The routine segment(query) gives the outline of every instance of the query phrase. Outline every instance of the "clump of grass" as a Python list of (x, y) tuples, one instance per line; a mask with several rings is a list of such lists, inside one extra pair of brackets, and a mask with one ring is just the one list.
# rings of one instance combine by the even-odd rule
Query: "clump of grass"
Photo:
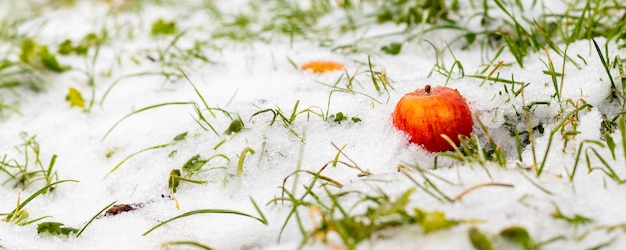
[(483, 147), (482, 137), (480, 137), (475, 133), (473, 133), (469, 136), (459, 135), (460, 146), (458, 146), (447, 135), (442, 135), (453, 148), (453, 152), (443, 152), (436, 154), (433, 168), (438, 168), (438, 157), (446, 157), (454, 159), (464, 164), (468, 164), (477, 163), (484, 167), (488, 162), (493, 162), (502, 167), (506, 167), (507, 161), (505, 152), (501, 148), (499, 144), (495, 142), (494, 138), (478, 116), (475, 114), (475, 119), (478, 123), (487, 142), (487, 147)]
[(450, 9), (455, 9), (458, 4), (458, 1), (454, 1), (448, 6), (445, 1), (437, 0), (394, 0), (390, 1), (380, 1), (384, 4), (377, 10), (376, 19), (379, 22), (392, 22), (405, 24), (409, 26), (425, 23), (435, 24), (443, 20), (447, 20), (447, 16)]
[(288, 126), (294, 123), (299, 115), (307, 113), (307, 119), (309, 119), (311, 114), (319, 116), (324, 118), (324, 114), (319, 107), (313, 106), (306, 108), (302, 110), (298, 110), (300, 103), (298, 99), (294, 105), (292, 109), (290, 114), (288, 115), (279, 107), (271, 109), (265, 109), (258, 111), (251, 115), (251, 119), (258, 115), (265, 113), (271, 113), (273, 116), (269, 124), (271, 126), (276, 122), (277, 118), (280, 118), (284, 125)]
[[(217, 153), (203, 160), (199, 154), (193, 156), (180, 168), (176, 168), (171, 171), (168, 177), (168, 187), (171, 193), (170, 195), (174, 200), (178, 209), (180, 205), (174, 195), (177, 191), (177, 189), (181, 183), (201, 184), (205, 184), (209, 181), (201, 179), (193, 178), (193, 176), (203, 172), (221, 169), (225, 170), (224, 183), (225, 185), (229, 176), (242, 176), (244, 169), (244, 165), (247, 155), (252, 155), (256, 153), (251, 147), (245, 147), (238, 156), (239, 160), (237, 161), (236, 170), (234, 173), (228, 171), (231, 160), (231, 157), (221, 153)], [(211, 166), (207, 168), (203, 169), (203, 167), (212, 161), (216, 161), (222, 159), (226, 163)]]
[[(347, 70), (342, 74), (331, 84), (320, 82), (316, 82), (331, 89), (329, 92), (326, 107), (326, 111), (321, 113), (326, 121), (335, 119), (337, 115), (330, 112), (333, 96), (338, 93), (360, 96), (364, 97), (372, 101), (372, 108), (375, 103), (382, 104), (388, 103), (390, 99), (390, 91), (394, 89), (386, 72), (384, 69), (378, 71), (374, 70), (374, 66), (369, 56), (367, 64), (368, 70), (364, 71), (358, 69), (351, 75)], [(357, 77), (364, 74), (366, 74), (367, 79), (371, 81), (371, 85), (367, 85), (374, 88), (377, 94), (368, 94), (366, 87), (368, 86), (363, 86), (359, 81)], [(365, 90), (357, 90), (355, 86), (360, 86)], [(379, 96), (384, 94), (385, 94), (387, 98)], [(360, 122), (358, 118), (353, 122)]]
[[(584, 156), (584, 162), (587, 167), (587, 172), (590, 173), (597, 170), (603, 173), (618, 184), (622, 184), (626, 183), (626, 177), (620, 176), (614, 168), (615, 163), (617, 159), (616, 156), (618, 148), (613, 137), (610, 132), (605, 132), (604, 137), (604, 141), (596, 140), (583, 140), (578, 146), (575, 157), (575, 161), (570, 174), (568, 171), (569, 180), (573, 181), (577, 172), (578, 165), (579, 165), (583, 156)], [(617, 127), (619, 139), (622, 140), (622, 146), (621, 144), (623, 159), (626, 159), (626, 148), (623, 141), (626, 140), (626, 122), (623, 115), (616, 116), (615, 126)], [(611, 155), (611, 158), (605, 158), (606, 153), (607, 154)], [(601, 166), (594, 166), (594, 162), (599, 163)]]
[(24, 206), (20, 199), (20, 195), (18, 193), (17, 202), (17, 206), (15, 210), (13, 210), (13, 212), (5, 214), (0, 214), (0, 215), (5, 216), (4, 221), (5, 222), (9, 223), (13, 223), (17, 225), (24, 226), (30, 224), (48, 217), (48, 216), (41, 217), (34, 219), (31, 220), (30, 215), (27, 211), (23, 206)]
[[(173, 193), (175, 193), (177, 188), (181, 181), (196, 184), (203, 184), (207, 182), (203, 180), (191, 179), (191, 177), (199, 173), (216, 169), (226, 169), (226, 165), (230, 164), (230, 158), (223, 154), (216, 154), (206, 159), (201, 159), (199, 154), (196, 154), (189, 159), (180, 169), (174, 169), (171, 171), (168, 183), (168, 186)], [(203, 166), (215, 159), (221, 159), (226, 160), (226, 164), (222, 166), (211, 167), (207, 169), (203, 169)]]
[[(192, 107), (197, 117), (192, 117), (203, 130), (212, 132), (216, 135), (220, 135), (212, 124), (207, 118), (205, 111), (213, 118), (217, 118), (216, 113), (219, 112), (232, 121), (239, 119), (240, 118), (234, 116), (232, 113), (220, 108), (209, 107), (204, 96), (199, 91), (193, 82), (189, 78), (187, 74), (179, 67), (179, 71), (192, 87), (198, 98), (200, 99), (201, 103), (195, 102), (196, 101), (168, 102), (160, 103), (141, 108), (126, 115), (116, 122), (104, 135), (101, 140), (104, 141), (111, 132), (124, 120), (132, 116), (140, 113), (146, 111), (168, 106), (188, 105)], [(226, 130), (227, 133), (230, 130)]]
[[(260, 4), (254, 1), (248, 1), (246, 5), (233, 13), (226, 13), (219, 10), (212, 4), (208, 4), (207, 10), (222, 24), (212, 32), (212, 38), (217, 40), (226, 39), (233, 41), (247, 43), (254, 41), (269, 42), (279, 39), (289, 39), (290, 44), (299, 39), (304, 40), (332, 40), (331, 31), (352, 31), (358, 28), (357, 18), (353, 16), (353, 11), (358, 11), (360, 7), (370, 1), (343, 1), (335, 2), (327, 0), (313, 0), (306, 3), (286, 0), (280, 0), (268, 3)], [(338, 23), (326, 26), (321, 26), (319, 21), (328, 14), (342, 10), (346, 17)], [(268, 17), (258, 13), (274, 13)]]
[(574, 115), (578, 113), (578, 112), (587, 108), (591, 108), (592, 106), (588, 104), (585, 104), (565, 114), (563, 118), (550, 132), (548, 139), (546, 150), (544, 154), (543, 158), (539, 165), (535, 162), (534, 164), (537, 176), (540, 176), (544, 168), (547, 161), (551, 146), (554, 137), (561, 129), (570, 118)]
[[(4, 172), (9, 178), (2, 184), (13, 182), (13, 188), (20, 188), (24, 190), (34, 183), (40, 181), (44, 181), (46, 186), (58, 180), (58, 175), (54, 167), (57, 159), (57, 155), (52, 156), (48, 164), (43, 164), (41, 157), (41, 153), (39, 144), (36, 139), (36, 135), (30, 136), (24, 132), (20, 134), (24, 142), (20, 145), (16, 147), (23, 157), (23, 160), (11, 159), (7, 159), (7, 155), (4, 155), (0, 161), (0, 172)], [(54, 191), (54, 187), (50, 186), (51, 190), (45, 190), (44, 193)]]
[(302, 139), (300, 134), (292, 128), (292, 125), (301, 114), (306, 114), (307, 120), (310, 119), (311, 115), (318, 116), (325, 120), (324, 118), (325, 116), (323, 111), (317, 106), (311, 106), (302, 110), (299, 110), (300, 100), (297, 100), (294, 105), (290, 113), (286, 113), (278, 106), (275, 108), (269, 108), (258, 111), (251, 115), (250, 121), (257, 116), (266, 113), (272, 113), (272, 118), (269, 122), (269, 126), (272, 126), (277, 120), (283, 123), (284, 126), (295, 136)]
[[(340, 165), (359, 171), (358, 177), (366, 177), (372, 175), (367, 171), (363, 170), (343, 152), (344, 147), (331, 144), (338, 152), (336, 157), (322, 166), (318, 171), (298, 170), (284, 178), (281, 188), (283, 194), (269, 202), (276, 205), (286, 203), (292, 206), (283, 223), (279, 237), (279, 241), (283, 231), (290, 222), (295, 221), (302, 236), (301, 247), (311, 242), (318, 241), (336, 247), (355, 249), (366, 240), (375, 238), (379, 234), (388, 229), (401, 226), (415, 225), (420, 227), (425, 234), (448, 229), (466, 221), (449, 219), (442, 211), (426, 211), (416, 207), (408, 207), (411, 197), (416, 188), (409, 188), (397, 198), (393, 198), (386, 194), (381, 189), (376, 189), (376, 194), (357, 190), (343, 190), (344, 184), (323, 173), (326, 169)], [(310, 177), (301, 190), (295, 188), (291, 190), (286, 186), (289, 181), (298, 182), (299, 174), (305, 174)], [(308, 217), (313, 223), (310, 227), (305, 226), (305, 221)], [(357, 200), (348, 204), (344, 199)], [(340, 159), (342, 155), (347, 161)], [(428, 186), (434, 186), (430, 181)], [(356, 209), (360, 207), (365, 209)]]
[[(56, 75), (68, 71), (70, 67), (61, 63), (58, 59), (58, 55), (50, 49), (52, 45), (43, 43), (34, 34), (45, 22), (42, 20), (37, 20), (37, 16), (41, 14), (39, 9), (34, 6), (14, 3), (3, 4), (9, 8), (2, 10), (0, 21), (0, 40), (5, 46), (0, 53), (0, 115), (15, 113), (19, 114), (19, 104), (26, 101), (19, 91), (26, 90), (37, 92), (43, 91), (47, 89), (52, 78)], [(24, 26), (28, 26), (28, 32), (24, 32)]]
[[(295, 219), (302, 236), (301, 246), (312, 241), (318, 241), (338, 247), (355, 250), (360, 243), (375, 236), (375, 234), (390, 228), (409, 225), (419, 225), (426, 234), (455, 226), (463, 221), (448, 219), (442, 211), (425, 211), (418, 208), (407, 208), (413, 189), (409, 189), (396, 199), (390, 197), (381, 191), (376, 195), (367, 194), (357, 191), (348, 191), (332, 192), (329, 186), (341, 188), (341, 184), (327, 176), (321, 175), (323, 168), (317, 172), (306, 172), (314, 176), (311, 182), (305, 186), (306, 190), (302, 195), (298, 197), (283, 186), (283, 192), (286, 196), (272, 200), (273, 203), (288, 202), (293, 206), (283, 225), (283, 230), (291, 219)], [(304, 228), (302, 209), (306, 210), (313, 223), (312, 228)], [(345, 205), (341, 200), (349, 196), (358, 196), (356, 204)], [(368, 206), (364, 212), (356, 212), (350, 211), (359, 206)], [(332, 242), (331, 235), (337, 235), (340, 242)], [(318, 183), (322, 185), (318, 191), (314, 188)]]
[(30, 224), (45, 218), (48, 216), (41, 217), (34, 219), (30, 219), (29, 213), (25, 210), (25, 206), (33, 200), (42, 194), (44, 194), (53, 187), (60, 183), (69, 182), (79, 182), (75, 180), (60, 180), (62, 181), (57, 181), (49, 184), (40, 189), (32, 194), (26, 199), (23, 201), (21, 201), (19, 193), (18, 195), (16, 208), (9, 213), (0, 214), (1, 216), (5, 216), (4, 221), (17, 224), (22, 226)]
[(425, 41), (435, 50), (435, 64), (431, 70), (428, 76), (430, 77), (434, 71), (446, 77), (446, 81), (443, 85), (446, 87), (453, 75), (454, 70), (456, 68), (460, 76), (458, 77), (463, 78), (465, 74), (462, 62), (458, 60), (454, 53), (448, 44), (446, 44), (447, 51), (449, 51), (454, 60), (452, 64), (449, 69), (445, 65), (443, 57), (444, 52), (436, 46), (430, 41)]
[(178, 42), (188, 34), (188, 30), (178, 31), (175, 27), (173, 30), (163, 31), (154, 31), (157, 32), (174, 32), (167, 34), (169, 35), (162, 39), (171, 39), (163, 48), (159, 47), (155, 50), (159, 57), (151, 59), (161, 63), (164, 68), (176, 69), (181, 71), (179, 65), (187, 65), (196, 62), (203, 64), (215, 64), (215, 61), (211, 60), (208, 56), (212, 52), (221, 50), (218, 46), (212, 44), (205, 40), (195, 39), (192, 46), (183, 46)]
[(26, 65), (34, 71), (48, 70), (54, 72), (61, 73), (71, 68), (68, 66), (61, 65), (54, 54), (50, 52), (47, 45), (40, 44), (33, 39), (29, 38), (23, 41), (20, 46), (20, 52), (19, 57), (20, 61)]
[[(176, 27), (176, 23), (172, 21), (165, 21), (159, 18), (153, 25), (152, 35), (163, 41), (165, 45), (160, 45), (155, 48), (151, 48), (146, 52), (156, 54), (156, 56), (148, 55), (147, 57), (150, 61), (160, 63), (161, 70), (151, 71), (142, 71), (123, 75), (112, 81), (100, 98), (99, 104), (102, 105), (115, 87), (123, 81), (133, 78), (148, 76), (161, 76), (163, 79), (163, 83), (171, 82), (175, 82), (184, 77), (192, 86), (195, 90), (195, 85), (191, 82), (186, 74), (179, 65), (195, 64), (198, 62), (201, 64), (213, 64), (215, 63), (208, 55), (220, 48), (205, 40), (196, 39), (191, 46), (184, 46), (179, 43), (190, 31), (186, 30), (179, 31)], [(140, 64), (136, 59), (132, 58), (135, 63)]]
[(72, 55), (87, 56), (89, 51), (93, 48), (101, 45), (107, 38), (105, 33), (99, 36), (98, 34), (94, 33), (87, 33), (82, 39), (78, 41), (73, 41), (69, 39), (64, 40), (59, 46), (58, 53), (62, 55)]
[(64, 72), (70, 69), (70, 67), (63, 65), (57, 60), (57, 56), (49, 50), (48, 46), (37, 42), (34, 38), (25, 38), (18, 47), (13, 48), (13, 51), (19, 51), (18, 60), (12, 60), (7, 57), (0, 60), (0, 91), (5, 91), (5, 89), (11, 89), (21, 87), (29, 89), (38, 92), (46, 88), (43, 77), (51, 73), (56, 74)]
[(243, 42), (258, 39), (260, 32), (257, 27), (254, 27), (254, 24), (259, 22), (259, 18), (258, 13), (261, 13), (259, 9), (260, 7), (256, 2), (249, 2), (246, 10), (241, 10), (237, 13), (225, 15), (223, 12), (218, 15), (222, 25), (212, 33), (212, 37), (216, 39), (226, 38), (235, 41)]
[[(614, 14), (623, 11), (626, 7), (622, 4), (614, 2), (598, 1), (577, 1), (570, 3), (567, 9), (562, 13), (552, 13), (534, 1), (530, 8), (537, 9), (542, 13), (539, 17), (532, 19), (526, 18), (522, 13), (529, 11), (518, 1), (495, 0), (491, 2), (482, 0), (480, 6), (471, 1), (470, 4), (475, 13), (471, 15), (461, 15), (456, 0), (448, 6), (443, 1), (415, 0), (413, 1), (386, 1), (375, 15), (379, 21), (393, 21), (407, 25), (406, 30), (398, 34), (387, 34), (391, 36), (400, 35), (407, 41), (423, 37), (426, 33), (448, 30), (459, 35), (449, 43), (456, 45), (460, 43), (462, 49), (476, 48), (477, 44), (484, 53), (494, 50), (499, 51), (505, 47), (514, 57), (517, 65), (524, 68), (524, 61), (529, 54), (548, 48), (555, 52), (577, 68), (581, 67), (561, 49), (556, 45), (563, 42), (566, 46), (577, 41), (602, 36), (620, 43), (623, 47), (625, 40), (621, 39), (625, 29), (620, 28), (625, 21)], [(481, 19), (479, 28), (468, 27), (464, 24), (475, 18)], [(505, 13), (502, 18), (496, 18), (491, 14), (495, 12)], [(457, 15), (447, 15), (453, 12)]]

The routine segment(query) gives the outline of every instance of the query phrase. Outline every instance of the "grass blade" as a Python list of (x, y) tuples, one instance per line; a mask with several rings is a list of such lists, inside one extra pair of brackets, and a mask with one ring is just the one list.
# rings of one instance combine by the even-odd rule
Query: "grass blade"
[(178, 246), (185, 245), (193, 246), (200, 249), (208, 250), (212, 250), (214, 249), (210, 247), (199, 243), (198, 242), (188, 241), (170, 241), (172, 242), (167, 242), (162, 244), (162, 247), (174, 246), (174, 245)]
[(131, 154), (118, 163), (115, 167), (111, 169), (107, 175), (111, 174), (115, 171), (125, 162), (136, 155), (142, 153), (146, 151), (162, 148), (166, 147), (170, 145), (170, 143), (166, 143), (168, 144), (163, 144), (150, 147), (146, 148)]
[(616, 92), (617, 94), (617, 89), (613, 78), (609, 69), (609, 66), (603, 55), (601, 50), (598, 44), (595, 39), (592, 39), (593, 42), (597, 52), (599, 56), (603, 66), (608, 76), (611, 83), (611, 93), (612, 97), (617, 97)]
[(246, 156), (247, 153), (254, 154), (255, 152), (252, 148), (248, 147), (247, 147), (243, 149), (240, 155), (237, 168), (237, 175), (241, 175), (243, 172), (243, 166)]
[(75, 237), (78, 238), (82, 233), (93, 221), (94, 220), (101, 214), (106, 210), (111, 207), (111, 206), (117, 202), (118, 201), (114, 201), (112, 202), (106, 206), (92, 217), (79, 231), (76, 235)]
[(193, 102), (165, 102), (167, 103), (162, 103), (148, 106), (132, 112), (128, 114), (115, 123), (105, 134), (102, 138), (101, 142), (105, 140), (107, 137), (113, 130), (115, 128), (124, 120), (131, 116), (144, 111), (148, 110), (165, 106), (176, 105), (193, 105)]
[(145, 236), (153, 231), (158, 228), (172, 221), (183, 218), (193, 215), (198, 214), (230, 214), (243, 216), (251, 218), (257, 220), (265, 225), (269, 225), (268, 224), (263, 215), (262, 218), (256, 217), (252, 215), (238, 211), (234, 210), (224, 209), (204, 209), (200, 210), (196, 210), (185, 213), (174, 217), (164, 221), (153, 227), (141, 235)]
[(201, 100), (207, 111), (215, 118), (216, 118), (216, 116), (208, 105), (204, 98), (200, 93), (198, 89), (197, 89), (195, 85), (190, 79), (186, 73), (179, 67), (178, 68), (179, 70), (187, 81), (190, 83), (193, 88), (195, 92)]
[(45, 186), (29, 196), (29, 197), (19, 204), (19, 206), (12, 212), (7, 215), (6, 218), (7, 221), (11, 219), (13, 217), (14, 213), (21, 210), (31, 201), (37, 197), (41, 194), (45, 192), (51, 187), (58, 184), (66, 182), (80, 182), (76, 180), (62, 180), (60, 181), (54, 182), (50, 184)]

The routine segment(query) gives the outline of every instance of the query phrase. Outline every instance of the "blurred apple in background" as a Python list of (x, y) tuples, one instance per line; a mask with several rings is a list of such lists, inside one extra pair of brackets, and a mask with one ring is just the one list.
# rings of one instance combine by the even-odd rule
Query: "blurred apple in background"
[(319, 60), (316, 60), (308, 62), (301, 66), (301, 69), (307, 71), (311, 71), (314, 73), (323, 73), (333, 71), (337, 71), (342, 70), (344, 69), (344, 65), (338, 62), (332, 61)]

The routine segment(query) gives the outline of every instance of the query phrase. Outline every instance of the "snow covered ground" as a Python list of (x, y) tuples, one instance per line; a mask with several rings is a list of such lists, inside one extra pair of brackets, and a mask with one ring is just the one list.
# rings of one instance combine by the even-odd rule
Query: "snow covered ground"
[[(86, 55), (56, 55), (60, 64), (72, 67), (63, 73), (38, 72), (43, 91), (33, 91), (30, 87), (0, 88), (0, 102), (15, 109), (2, 109), (0, 124), (0, 219), (0, 246), (6, 249), (184, 249), (192, 244), (163, 246), (165, 242), (187, 241), (219, 249), (297, 249), (306, 235), (305, 248), (346, 247), (340, 236), (340, 220), (367, 223), (366, 210), (397, 205), (415, 220), (416, 208), (435, 218), (433, 222), (399, 220), (398, 210), (372, 218), (404, 224), (377, 230), (358, 246), (364, 249), (473, 249), (469, 235), (477, 230), (497, 248), (515, 247), (505, 231), (517, 225), (514, 240), (529, 232), (529, 249), (618, 249), (626, 243), (626, 188), (620, 180), (626, 178), (624, 131), (618, 118), (608, 129), (602, 125), (624, 111), (621, 97), (610, 99), (612, 84), (593, 42), (585, 38), (567, 46), (568, 62), (552, 48), (527, 55), (521, 68), (509, 50), (483, 49), (475, 45), (464, 51), (458, 43), (446, 47), (459, 34), (448, 30), (433, 31), (403, 44), (399, 55), (384, 54), (379, 48), (410, 35), (376, 36), (404, 30), (402, 25), (367, 23), (364, 17), (352, 16), (361, 27), (353, 31), (319, 30), (307, 38), (265, 32), (240, 42), (215, 37), (222, 24), (205, 4), (210, 3), (227, 18), (237, 14), (267, 12), (263, 5), (273, 1), (260, 1), (260, 11), (243, 1), (188, 1), (178, 4), (144, 4), (140, 10), (121, 10), (125, 1), (77, 1), (71, 6), (34, 8), (34, 2), (6, 1), (0, 4), (0, 18), (28, 17), (14, 32), (33, 38), (54, 52), (67, 39), (78, 42), (88, 33), (108, 36), (98, 50), (92, 46)], [(427, 85), (446, 85), (459, 91), (507, 158), (502, 167), (494, 159), (476, 163), (480, 156), (468, 156), (465, 161), (431, 153), (408, 143), (407, 137), (392, 126), (390, 115), (397, 101), (406, 93)], [(47, 185), (45, 179), (79, 181), (58, 183), (49, 193), (39, 195), (22, 208), (29, 215), (28, 220), (49, 216), (29, 224), (17, 223), (10, 214), (20, 202)], [(173, 169), (180, 169), (197, 154), (204, 166), (187, 178), (203, 183), (179, 182), (175, 194), (168, 184)], [(299, 70), (297, 66), (312, 60), (331, 60), (343, 63), (346, 70), (319, 74)], [(38, 224), (55, 221), (76, 229), (88, 225), (79, 237), (38, 233)], [(8, 39), (0, 40), (0, 56), (17, 62), (20, 38)], [(625, 54), (615, 43), (598, 36), (597, 42), (609, 61)], [(318, 20), (317, 28), (347, 23), (345, 13), (338, 9)], [(175, 21), (176, 34), (151, 36), (152, 25), (158, 20)], [(134, 210), (112, 215), (94, 217), (111, 203), (130, 205)], [(85, 108), (71, 107), (67, 97), (69, 88), (78, 89), (85, 101)], [(142, 236), (157, 224), (187, 212), (210, 209), (226, 213), (200, 213), (174, 220)], [(490, 148), (488, 137), (475, 120), (474, 131), (481, 147)], [(20, 184), (17, 165), (28, 167), (24, 172), (36, 171)], [(253, 29), (277, 13), (266, 13), (249, 24)], [(622, 90), (619, 69), (609, 68), (620, 94)], [(225, 133), (238, 118), (243, 122), (243, 130)], [(457, 224), (427, 232), (426, 228), (440, 222)], [(474, 78), (492, 73), (489, 77), (516, 81), (512, 83)], [(518, 141), (511, 131), (526, 132), (533, 126), (533, 138), (521, 133)], [(365, 3), (356, 13), (370, 13), (373, 7)], [(546, 9), (563, 9), (564, 3), (549, 3)], [(55, 158), (51, 177), (42, 174)], [(294, 202), (285, 193), (301, 200), (293, 214)], [(411, 188), (406, 204), (397, 201)], [(339, 112), (349, 119), (335, 123)], [(468, 27), (478, 26), (476, 18), (469, 21)], [(156, 104), (165, 105), (131, 113)], [(436, 71), (451, 71), (450, 78)], [(322, 179), (314, 179), (315, 173), (321, 170)], [(452, 66), (458, 60), (463, 70)], [(445, 214), (445, 219), (437, 216), (436, 210)], [(527, 13), (539, 13), (538, 6)], [(251, 216), (233, 214), (234, 210)]]

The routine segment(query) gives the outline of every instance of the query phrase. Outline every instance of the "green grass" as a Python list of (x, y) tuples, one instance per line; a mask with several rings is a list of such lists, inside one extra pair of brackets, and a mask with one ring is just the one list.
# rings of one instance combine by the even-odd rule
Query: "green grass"
[(250, 198), (253, 205), (259, 215), (258, 217), (250, 214), (234, 210), (226, 209), (206, 209), (190, 211), (174, 217), (164, 221), (151, 228), (142, 235), (145, 236), (149, 234), (156, 229), (173, 221), (194, 215), (199, 214), (229, 214), (247, 217), (254, 219), (260, 222), (265, 225), (268, 225), (268, 222), (261, 210), (254, 200), (254, 199)]
[(30, 224), (45, 218), (48, 216), (41, 217), (34, 219), (30, 220), (29, 213), (25, 210), (25, 206), (38, 197), (42, 194), (44, 194), (53, 187), (60, 183), (69, 182), (79, 182), (75, 180), (60, 180), (62, 181), (57, 181), (49, 184), (41, 188), (32, 194), (23, 201), (22, 202), (18, 193), (18, 195), (16, 208), (12, 211), (8, 213), (4, 214), (0, 214), (6, 217), (2, 221), (14, 223), (22, 226)]
[[(36, 135), (31, 136), (24, 132), (20, 134), (23, 141), (24, 142), (16, 147), (19, 151), (23, 159), (11, 159), (5, 154), (0, 161), (0, 171), (6, 174), (8, 178), (2, 184), (12, 183), (13, 188), (20, 188), (21, 190), (25, 190), (36, 182), (43, 182), (48, 185), (58, 180), (58, 174), (54, 168), (56, 163), (57, 155), (52, 156), (48, 163), (44, 163), (42, 158), (39, 144), (36, 139)], [(44, 193), (54, 191), (54, 187), (51, 185), (49, 190), (45, 190)]]
[[(462, 223), (462, 221), (448, 219), (442, 211), (425, 211), (418, 208), (407, 207), (411, 195), (416, 189), (410, 188), (399, 197), (394, 199), (380, 190), (378, 194), (374, 195), (358, 191), (342, 191), (342, 184), (328, 176), (321, 174), (328, 166), (339, 163), (350, 168), (356, 168), (362, 172), (358, 175), (364, 178), (363, 170), (354, 165), (337, 160), (333, 160), (324, 165), (316, 172), (298, 170), (285, 178), (282, 188), (284, 194), (279, 198), (275, 198), (271, 202), (276, 205), (290, 204), (291, 209), (282, 226), (281, 234), (291, 220), (295, 220), (302, 236), (301, 247), (311, 242), (320, 241), (326, 244), (345, 247), (347, 249), (356, 249), (361, 242), (372, 238), (375, 233), (394, 227), (412, 225), (419, 225), (425, 234), (450, 228)], [(308, 173), (311, 177), (302, 194), (299, 195), (287, 189), (286, 184), (291, 177), (298, 178), (297, 172)], [(334, 242), (328, 238), (331, 233), (339, 235), (340, 242)], [(355, 212), (351, 210), (362, 205), (367, 205), (367, 210), (360, 212)], [(343, 202), (349, 197), (356, 197), (357, 202), (353, 204)], [(304, 226), (307, 219), (312, 220), (312, 227), (308, 228)], [(322, 188), (313, 188), (319, 184)], [(308, 210), (308, 217), (304, 214)]]

